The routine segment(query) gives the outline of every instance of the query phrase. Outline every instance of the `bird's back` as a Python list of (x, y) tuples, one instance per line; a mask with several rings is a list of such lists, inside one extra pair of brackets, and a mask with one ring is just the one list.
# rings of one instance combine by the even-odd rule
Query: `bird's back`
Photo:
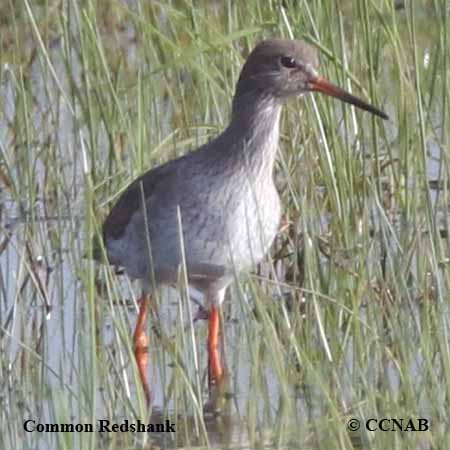
[(220, 152), (210, 150), (219, 145), (213, 141), (196, 151), (151, 170), (133, 182), (122, 195), (104, 223), (103, 234), (109, 262), (124, 267), (130, 276), (142, 279), (151, 277), (152, 271), (157, 283), (173, 283), (177, 281), (178, 271), (182, 261), (182, 242), (187, 266), (191, 280), (205, 280), (205, 284), (221, 278), (224, 285), (232, 274), (259, 262), (267, 251), (277, 230), (280, 213), (280, 203), (271, 176), (257, 179), (249, 177), (244, 164), (232, 157), (227, 158), (226, 149)]

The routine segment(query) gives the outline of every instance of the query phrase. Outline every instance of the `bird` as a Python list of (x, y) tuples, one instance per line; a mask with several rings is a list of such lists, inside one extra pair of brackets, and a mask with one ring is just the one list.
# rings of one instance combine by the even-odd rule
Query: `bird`
[(134, 355), (146, 401), (151, 402), (151, 391), (147, 376), (148, 358), (147, 338), (145, 331), (148, 297), (161, 285), (177, 285), (181, 266), (185, 267), (189, 286), (203, 295), (208, 312), (207, 352), (208, 356), (208, 379), (211, 387), (220, 383), (225, 373), (218, 345), (220, 330), (220, 308), (227, 289), (237, 274), (250, 269), (262, 261), (269, 251), (279, 228), (282, 211), (280, 197), (274, 182), (274, 168), (279, 140), (280, 112), (287, 99), (311, 92), (319, 92), (353, 105), (383, 119), (389, 119), (385, 113), (333, 84), (318, 74), (318, 54), (314, 47), (301, 40), (274, 38), (260, 41), (249, 54), (243, 66), (235, 88), (229, 123), (223, 132), (195, 150), (151, 169), (133, 181), (123, 192), (103, 223), (102, 236), (104, 251), (108, 263), (122, 268), (130, 278), (140, 281), (142, 288), (138, 314), (133, 336)]

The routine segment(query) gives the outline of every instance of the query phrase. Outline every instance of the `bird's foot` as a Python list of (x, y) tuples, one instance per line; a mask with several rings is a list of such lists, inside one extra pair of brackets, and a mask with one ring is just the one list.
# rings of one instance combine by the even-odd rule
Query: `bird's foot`
[(145, 323), (147, 312), (147, 299), (144, 295), (139, 301), (139, 311), (134, 333), (133, 336), (134, 354), (139, 375), (147, 405), (150, 405), (152, 396), (150, 386), (148, 382), (147, 375), (149, 359), (148, 343), (148, 339), (145, 333)]
[(223, 377), (223, 370), (220, 357), (218, 346), (220, 326), (220, 316), (218, 307), (214, 306), (210, 310), (208, 314), (208, 340), (207, 344), (208, 354), (208, 375), (209, 385), (212, 386), (216, 385)]

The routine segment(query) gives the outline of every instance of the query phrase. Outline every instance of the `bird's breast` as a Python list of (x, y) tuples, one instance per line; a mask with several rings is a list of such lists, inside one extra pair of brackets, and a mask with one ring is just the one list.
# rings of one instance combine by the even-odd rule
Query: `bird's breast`
[(204, 198), (202, 204), (192, 208), (185, 216), (189, 217), (187, 230), (189, 230), (185, 242), (193, 259), (206, 259), (239, 271), (253, 266), (261, 261), (268, 251), (278, 229), (281, 214), (280, 199), (271, 178), (263, 180), (235, 180), (216, 190), (212, 189), (208, 198)]

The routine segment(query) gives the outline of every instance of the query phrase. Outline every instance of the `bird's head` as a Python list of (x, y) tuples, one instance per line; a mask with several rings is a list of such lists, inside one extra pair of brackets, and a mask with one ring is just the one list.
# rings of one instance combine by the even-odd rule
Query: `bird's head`
[(386, 114), (331, 83), (317, 73), (318, 59), (315, 49), (302, 41), (278, 39), (270, 39), (261, 42), (255, 47), (248, 57), (241, 72), (236, 89), (236, 97), (247, 95), (261, 95), (281, 101), (289, 97), (315, 91), (334, 97), (370, 112), (384, 119), (389, 118)]

